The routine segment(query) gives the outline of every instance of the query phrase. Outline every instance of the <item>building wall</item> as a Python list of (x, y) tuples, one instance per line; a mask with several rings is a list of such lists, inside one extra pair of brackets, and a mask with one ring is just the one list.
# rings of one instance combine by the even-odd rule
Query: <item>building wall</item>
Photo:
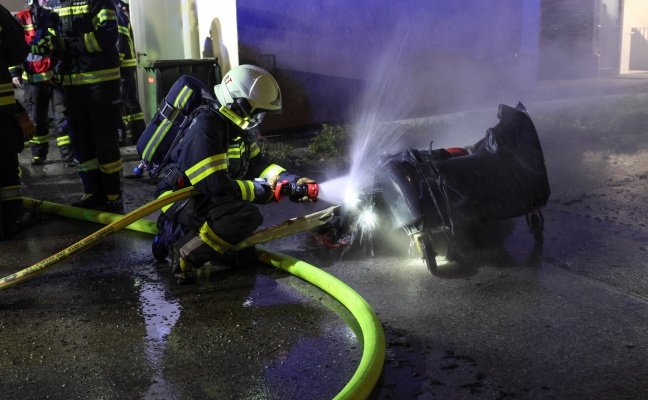
[(534, 58), (537, 54), (537, 41), (533, 41), (534, 31), (521, 23), (539, 20), (537, 0), (512, 1), (508, 0), (404, 0), (397, 2), (385, 0), (362, 1), (356, 0), (305, 1), (301, 0), (237, 0), (237, 13), (240, 62), (254, 63), (269, 69), (278, 79), (284, 95), (284, 112), (281, 116), (268, 118), (269, 129), (303, 125), (315, 122), (344, 122), (349, 112), (349, 107), (363, 91), (368, 82), (390, 81), (395, 93), (407, 89), (417, 101), (403, 112), (402, 118), (431, 113), (453, 104), (469, 103), (485, 96), (502, 85), (515, 85), (525, 81), (528, 69), (520, 67), (525, 62), (521, 56)]
[(597, 50), (594, 41), (596, 14), (596, 0), (542, 0), (541, 4), (539, 73), (538, 78), (542, 80), (549, 79), (565, 79), (588, 78), (598, 76), (599, 63)]

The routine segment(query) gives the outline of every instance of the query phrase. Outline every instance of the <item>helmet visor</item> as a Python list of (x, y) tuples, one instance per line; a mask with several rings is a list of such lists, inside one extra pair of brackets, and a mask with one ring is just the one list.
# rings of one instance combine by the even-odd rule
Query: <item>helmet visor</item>
[(249, 102), (245, 99), (241, 98), (234, 99), (233, 109), (242, 117), (249, 123), (244, 129), (249, 130), (254, 128), (258, 126), (263, 120), (265, 118), (266, 112), (265, 110), (257, 109), (253, 111), (251, 106)]
[(248, 123), (247, 128), (246, 126), (245, 130), (249, 130), (254, 128), (258, 126), (263, 120), (265, 118), (266, 112), (260, 112), (255, 114), (248, 119), (247, 118)]

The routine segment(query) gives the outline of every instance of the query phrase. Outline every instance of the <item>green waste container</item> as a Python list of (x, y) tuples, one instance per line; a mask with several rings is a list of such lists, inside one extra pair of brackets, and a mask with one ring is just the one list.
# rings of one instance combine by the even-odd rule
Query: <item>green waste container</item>
[(201, 80), (209, 88), (213, 91), (213, 87), (222, 80), (221, 71), (217, 58), (210, 58), (206, 59), (166, 60), (157, 60), (149, 61), (147, 66), (144, 67), (148, 74), (148, 85), (149, 97), (148, 106), (150, 113), (149, 115), (153, 115), (171, 87), (180, 76), (187, 75), (193, 76)]

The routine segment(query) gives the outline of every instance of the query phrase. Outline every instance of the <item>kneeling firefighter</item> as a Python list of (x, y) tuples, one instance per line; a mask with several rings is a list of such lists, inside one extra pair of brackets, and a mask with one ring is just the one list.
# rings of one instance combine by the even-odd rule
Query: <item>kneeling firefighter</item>
[(156, 198), (191, 185), (201, 193), (178, 202), (163, 210), (158, 220), (159, 233), (154, 240), (153, 251), (156, 258), (164, 259), (170, 249), (172, 273), (187, 282), (192, 279), (197, 268), (210, 261), (221, 261), (237, 267), (256, 262), (256, 250), (252, 247), (235, 252), (231, 248), (251, 235), (262, 223), (263, 217), (256, 204), (264, 204), (280, 200), (285, 194), (294, 202), (317, 202), (317, 191), (283, 192), (282, 186), (317, 186), (313, 180), (289, 173), (281, 166), (268, 162), (261, 153), (257, 141), (259, 136), (254, 129), (263, 119), (266, 113), (281, 112), (282, 104), (280, 89), (275, 79), (264, 69), (250, 65), (241, 65), (231, 70), (214, 89), (216, 97), (194, 112), (180, 142), (172, 148), (170, 164), (161, 171), (162, 179), (156, 189)]

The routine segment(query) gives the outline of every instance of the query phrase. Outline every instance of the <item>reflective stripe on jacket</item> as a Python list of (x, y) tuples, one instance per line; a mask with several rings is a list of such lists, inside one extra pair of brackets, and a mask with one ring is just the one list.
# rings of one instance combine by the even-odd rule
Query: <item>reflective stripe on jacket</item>
[(115, 6), (112, 0), (55, 0), (49, 4), (60, 15), (65, 56), (61, 67), (62, 83), (67, 86), (79, 86), (96, 84), (119, 79), (119, 55), (117, 50), (118, 28)]
[(120, 59), (120, 68), (123, 70), (129, 70), (134, 71), (137, 65), (137, 62), (134, 49), (132, 28), (130, 20), (124, 11), (117, 7), (118, 28), (119, 32), (118, 47)]

